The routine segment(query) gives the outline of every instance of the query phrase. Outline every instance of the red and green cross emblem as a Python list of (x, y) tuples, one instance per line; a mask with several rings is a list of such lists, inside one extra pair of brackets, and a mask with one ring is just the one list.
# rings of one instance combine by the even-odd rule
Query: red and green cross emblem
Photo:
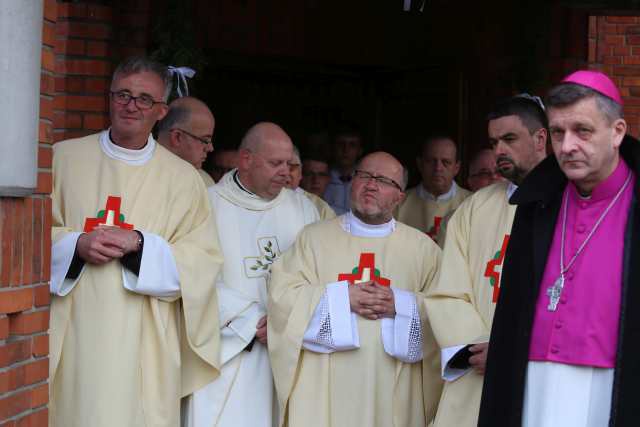
[(84, 228), (84, 232), (91, 232), (97, 227), (101, 225), (116, 227), (128, 230), (132, 230), (134, 228), (133, 224), (129, 224), (125, 222), (125, 216), (120, 212), (121, 202), (121, 197), (112, 196), (108, 196), (105, 209), (99, 211), (96, 218), (86, 218)]
[(430, 230), (426, 233), (431, 239), (435, 241), (439, 232), (443, 218), (435, 215), (434, 219), (434, 223)]
[(381, 276), (380, 271), (375, 266), (375, 253), (361, 253), (358, 266), (353, 269), (351, 273), (342, 273), (338, 275), (338, 281), (348, 281), (350, 285), (358, 283), (365, 282), (372, 280), (376, 283), (382, 286), (390, 286), (391, 280)]
[[(493, 288), (492, 302), (497, 304), (500, 289), (501, 268), (504, 260), (509, 239), (510, 236), (507, 233), (504, 237), (501, 249), (495, 253), (494, 258), (487, 262), (484, 277), (489, 278), (490, 284)], [(498, 266), (500, 271), (498, 271)]]

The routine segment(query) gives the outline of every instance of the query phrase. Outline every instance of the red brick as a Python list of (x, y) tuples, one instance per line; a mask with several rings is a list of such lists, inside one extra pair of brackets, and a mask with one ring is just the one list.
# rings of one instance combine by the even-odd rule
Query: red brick
[(66, 76), (64, 77), (56, 77), (55, 82), (55, 87), (57, 92), (72, 93), (84, 93), (85, 89), (85, 77), (72, 77)]
[(636, 76), (639, 74), (639, 70), (635, 67), (629, 66), (615, 66), (613, 70), (613, 75), (616, 76)]
[(11, 289), (6, 289), (0, 292), (0, 313), (4, 314), (21, 312), (33, 308), (33, 291), (31, 288)]
[(94, 20), (111, 22), (112, 18), (112, 8), (107, 6), (103, 6), (95, 4), (89, 4), (87, 12), (87, 17)]
[(605, 64), (619, 65), (622, 64), (622, 57), (620, 56), (605, 56), (602, 62)]
[(588, 37), (591, 38), (595, 38), (597, 35), (597, 17), (595, 16), (589, 16), (588, 27)]
[(23, 239), (24, 227), (22, 221), (24, 213), (24, 205), (22, 199), (18, 199), (13, 205), (13, 212), (14, 218), (12, 243), (11, 258), (11, 268), (10, 285), (15, 286), (22, 284), (22, 264), (23, 260), (22, 253)]
[(640, 87), (630, 87), (632, 88), (628, 88), (629, 92), (630, 92), (630, 96), (639, 97), (640, 97)]
[(1, 228), (0, 230), (2, 239), (1, 240), (1, 252), (4, 256), (0, 257), (0, 286), (8, 286), (10, 281), (11, 265), (11, 258), (10, 254), (11, 249), (13, 222), (15, 217), (13, 215), (13, 204), (17, 202), (13, 199), (9, 198), (1, 199), (0, 197), (0, 222)]
[(45, 358), (25, 365), (25, 384), (29, 385), (46, 380), (48, 376), (49, 362), (48, 358)]
[(29, 284), (33, 283), (32, 278), (32, 264), (30, 261), (33, 251), (33, 224), (34, 220), (33, 205), (33, 199), (29, 197), (24, 199), (24, 209), (23, 222), (24, 232), (23, 236), (22, 269), (22, 278), (23, 276), (22, 284)]
[(48, 47), (44, 47), (41, 51), (41, 66), (43, 70), (54, 72), (55, 70), (55, 60), (54, 53), (52, 49)]
[(52, 165), (52, 150), (50, 147), (46, 147), (40, 146), (38, 149), (38, 168), (49, 169)]
[(40, 307), (49, 305), (50, 301), (49, 285), (48, 284), (44, 285), (33, 287), (34, 299), (34, 307)]
[(84, 55), (86, 51), (86, 43), (84, 40), (63, 38), (57, 38), (55, 45), (55, 53), (59, 55)]
[(70, 113), (63, 110), (56, 110), (54, 116), (53, 125), (55, 129), (72, 128), (82, 128), (82, 115), (75, 113)]
[(631, 53), (631, 47), (627, 46), (615, 46), (614, 45), (612, 54), (614, 55), (618, 55), (623, 56), (632, 54)]
[(53, 142), (52, 133), (52, 127), (51, 123), (41, 120), (39, 122), (39, 136), (38, 141), (41, 143), (50, 144)]
[(47, 404), (49, 400), (48, 388), (48, 384), (43, 384), (31, 390), (31, 408), (39, 407)]
[(112, 35), (111, 27), (107, 25), (98, 23), (74, 22), (59, 22), (56, 26), (56, 33), (58, 36), (69, 37), (73, 37), (93, 39), (101, 40), (110, 39)]
[(5, 315), (0, 315), (0, 340), (5, 340), (9, 335), (9, 320), (7, 316)]
[(93, 79), (86, 79), (85, 92), (88, 94), (97, 94), (106, 95), (110, 87), (110, 80), (106, 78), (97, 78)]
[(52, 203), (50, 197), (46, 197), (44, 200), (43, 229), (43, 248), (42, 253), (43, 255), (42, 260), (41, 281), (45, 282), (50, 280), (51, 254), (51, 239), (52, 217)]
[(32, 354), (35, 357), (39, 357), (46, 356), (49, 352), (49, 338), (48, 334), (44, 334), (33, 337)]
[(108, 119), (106, 115), (91, 115), (85, 114), (83, 122), (84, 124), (84, 129), (93, 130), (101, 130), (107, 128)]
[(109, 55), (109, 47), (108, 43), (100, 41), (87, 41), (87, 56), (100, 57), (105, 57)]
[(31, 413), (19, 419), (15, 427), (42, 427), (47, 426), (48, 420), (48, 408), (43, 408), (35, 412)]
[(24, 339), (10, 342), (0, 346), (0, 368), (8, 366), (17, 362), (25, 360), (29, 358), (31, 354), (31, 338)]
[(110, 75), (111, 69), (111, 65), (107, 60), (89, 59), (74, 59), (68, 60), (60, 59), (56, 61), (56, 72), (61, 74), (74, 75), (105, 76)]
[(602, 35), (613, 35), (617, 34), (617, 28), (616, 24), (608, 23), (601, 23), (599, 27), (598, 28), (598, 33)]
[(37, 177), (37, 181), (36, 194), (50, 194), (52, 190), (52, 176), (51, 172), (38, 172)]
[(623, 80), (623, 86), (640, 86), (640, 78), (636, 77), (633, 78), (629, 77), (625, 77)]
[(55, 79), (52, 74), (46, 72), (42, 72), (40, 82), (40, 90), (41, 94), (52, 95), (55, 91)]
[(43, 203), (41, 198), (35, 198), (34, 201), (34, 244), (32, 258), (32, 277), (35, 282), (41, 282), (41, 277), (42, 249), (43, 243)]
[(52, 119), (53, 115), (53, 99), (49, 97), (45, 97), (41, 96), (40, 99), (40, 118), (48, 119)]
[(43, 44), (50, 47), (53, 47), (55, 43), (55, 25), (51, 22), (44, 21), (43, 24), (42, 34)]
[(627, 45), (632, 45), (636, 46), (640, 45), (640, 35), (628, 35), (630, 36), (626, 36), (626, 41)]
[(81, 111), (104, 112), (107, 106), (105, 96), (86, 96), (66, 95), (56, 96), (54, 103), (55, 108), (59, 110)]
[(64, 2), (66, 3), (59, 3), (58, 8), (58, 18), (85, 18), (87, 15), (87, 9), (86, 5), (82, 4), (70, 3)]
[(3, 420), (17, 415), (28, 410), (32, 407), (31, 391), (24, 391), (19, 393), (8, 396), (0, 400), (0, 419)]
[(58, 6), (56, 0), (45, 0), (44, 3), (44, 19), (54, 22), (57, 20), (57, 12)]
[(606, 16), (606, 21), (610, 23), (623, 24), (633, 24), (638, 23), (638, 17), (634, 16)]
[(10, 335), (23, 335), (32, 334), (36, 332), (47, 332), (49, 325), (49, 310), (41, 310), (43, 311), (25, 312), (19, 313), (9, 316), (10, 328)]
[(619, 45), (623, 45), (625, 40), (625, 36), (619, 35), (617, 35), (605, 34), (603, 38), (604, 43), (608, 45), (613, 45), (617, 46)]
[[(626, 56), (623, 58), (624, 64), (633, 65), (639, 65), (640, 63), (640, 56)], [(640, 69), (636, 69), (636, 75), (640, 75)]]
[(596, 60), (596, 50), (597, 45), (595, 40), (590, 39), (588, 42), (588, 61), (591, 62), (595, 62)]

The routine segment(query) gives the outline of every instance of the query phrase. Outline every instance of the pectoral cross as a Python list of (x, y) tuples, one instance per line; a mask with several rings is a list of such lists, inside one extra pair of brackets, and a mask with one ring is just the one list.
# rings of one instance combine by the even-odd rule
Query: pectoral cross
[(558, 303), (560, 299), (562, 291), (564, 284), (564, 276), (562, 275), (554, 282), (553, 286), (549, 287), (546, 293), (549, 298), (548, 311), (556, 311)]

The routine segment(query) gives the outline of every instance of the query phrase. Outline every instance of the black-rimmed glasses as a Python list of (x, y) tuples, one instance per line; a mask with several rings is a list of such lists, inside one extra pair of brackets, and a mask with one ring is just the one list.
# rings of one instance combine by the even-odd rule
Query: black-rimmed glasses
[(212, 144), (212, 140), (197, 136), (187, 131), (180, 128), (173, 128), (170, 130), (175, 131), (179, 131), (194, 139), (198, 140), (200, 142), (205, 145)]
[(141, 110), (148, 110), (152, 108), (155, 104), (167, 104), (163, 101), (156, 101), (151, 97), (147, 95), (133, 96), (129, 92), (125, 91), (110, 91), (110, 95), (115, 103), (125, 106), (129, 104), (133, 100), (137, 108)]
[(398, 183), (392, 179), (384, 176), (377, 176), (365, 171), (359, 170), (354, 170), (353, 176), (366, 181), (373, 179), (377, 183), (385, 186), (394, 187), (401, 191), (403, 191), (402, 187)]

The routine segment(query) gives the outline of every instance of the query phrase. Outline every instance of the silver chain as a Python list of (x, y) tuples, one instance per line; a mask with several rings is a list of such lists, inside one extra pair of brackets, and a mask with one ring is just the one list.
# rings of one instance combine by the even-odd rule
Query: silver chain
[(568, 197), (569, 191), (565, 192), (564, 200), (563, 219), (563, 227), (561, 236), (560, 261), (560, 275), (563, 276), (568, 271), (596, 231), (610, 210), (620, 197), (631, 180), (632, 176), (632, 172), (629, 172), (628, 176), (618, 192), (599, 218), (589, 234), (571, 259), (566, 267), (564, 265), (564, 254), (565, 242), (566, 226), (568, 206)]

